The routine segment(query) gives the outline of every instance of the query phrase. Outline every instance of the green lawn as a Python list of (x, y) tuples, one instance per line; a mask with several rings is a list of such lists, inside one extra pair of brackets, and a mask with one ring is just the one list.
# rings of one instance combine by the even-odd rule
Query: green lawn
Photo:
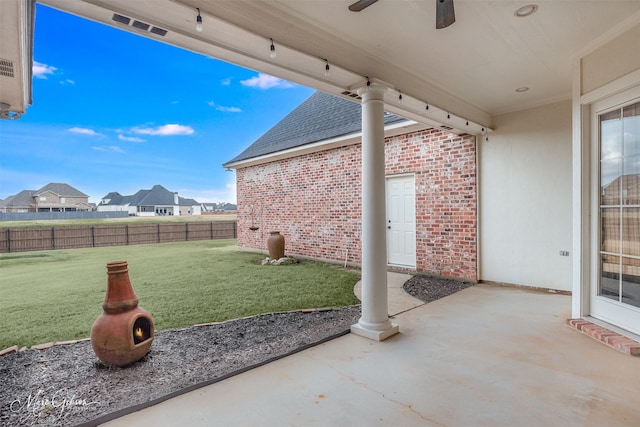
[(59, 341), (89, 337), (92, 323), (100, 315), (107, 284), (106, 263), (116, 261), (128, 261), (130, 280), (142, 306), (153, 315), (156, 329), (160, 330), (271, 312), (308, 308), (351, 305), (358, 303), (352, 291), (358, 275), (334, 266), (307, 261), (292, 265), (281, 266), (261, 265), (264, 255), (237, 251), (236, 240), (209, 240), (191, 242), (3, 254), (0, 255), (0, 350), (13, 345), (26, 346), (53, 341)]
[(163, 223), (176, 222), (200, 222), (223, 221), (235, 221), (238, 216), (234, 213), (228, 214), (204, 215), (182, 215), (142, 217), (138, 217), (134, 216), (121, 218), (100, 218), (78, 219), (40, 220), (6, 221), (0, 221), (0, 228), (15, 228), (38, 227), (69, 226), (123, 224)]

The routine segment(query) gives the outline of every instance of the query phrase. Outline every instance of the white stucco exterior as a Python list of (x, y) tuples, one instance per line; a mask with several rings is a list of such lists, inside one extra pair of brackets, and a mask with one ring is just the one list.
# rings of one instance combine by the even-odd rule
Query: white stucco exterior
[[(571, 287), (572, 230), (571, 193), (571, 103), (568, 101), (501, 115), (495, 117), (495, 131), (489, 136), (489, 141), (479, 140), (478, 147), (479, 205), (479, 232), (480, 236), (479, 277), (484, 280), (570, 291)], [(568, 251), (570, 256), (561, 256), (559, 251)]]

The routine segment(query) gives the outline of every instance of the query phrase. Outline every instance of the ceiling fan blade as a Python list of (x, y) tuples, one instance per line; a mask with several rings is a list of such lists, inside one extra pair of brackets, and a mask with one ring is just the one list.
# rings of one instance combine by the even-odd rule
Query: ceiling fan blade
[(350, 5), (349, 8), (350, 11), (357, 12), (361, 11), (374, 3), (378, 1), (379, 0), (360, 0)]
[(454, 5), (453, 0), (436, 0), (436, 29), (440, 29), (445, 28), (449, 26), (455, 22), (455, 18)]

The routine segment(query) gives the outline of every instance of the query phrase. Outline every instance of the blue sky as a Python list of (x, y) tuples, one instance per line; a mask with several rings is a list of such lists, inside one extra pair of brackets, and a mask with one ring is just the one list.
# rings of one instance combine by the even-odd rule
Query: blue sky
[(20, 120), (0, 122), (0, 199), (26, 189), (35, 190), (51, 182), (67, 183), (90, 196), (90, 201), (95, 202), (112, 190), (125, 195), (160, 184), (170, 190), (202, 202), (235, 202), (235, 172), (227, 172), (220, 165), (237, 155), (309, 96), (314, 90), (278, 79), (42, 6), (37, 4), (34, 51), (33, 103)]

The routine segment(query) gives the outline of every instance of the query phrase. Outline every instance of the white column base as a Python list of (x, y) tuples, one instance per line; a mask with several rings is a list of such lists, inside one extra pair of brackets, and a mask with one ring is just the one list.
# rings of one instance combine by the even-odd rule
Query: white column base
[(351, 326), (351, 333), (373, 340), (378, 341), (382, 341), (398, 333), (399, 333), (399, 327), (396, 323), (389, 322), (389, 327), (384, 330), (376, 330), (367, 328), (363, 326), (359, 323)]

